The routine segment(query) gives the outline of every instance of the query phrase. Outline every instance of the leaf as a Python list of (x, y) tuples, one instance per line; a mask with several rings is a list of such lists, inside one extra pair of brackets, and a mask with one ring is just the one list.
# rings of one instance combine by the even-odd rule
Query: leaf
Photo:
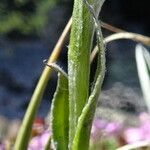
[[(75, 0), (74, 2), (74, 6), (72, 18), (73, 19), (71, 31), (70, 41), (68, 55), (68, 65), (69, 85), (69, 136), (69, 150), (72, 145), (73, 140), (75, 135), (77, 125), (79, 116), (80, 116), (84, 107), (87, 102), (89, 94), (89, 87), (90, 67), (90, 52), (92, 47), (93, 37), (95, 27), (92, 18), (91, 14), (85, 5), (84, 0)], [(94, 8), (96, 12), (96, 16), (98, 16), (101, 6), (103, 0), (89, 0), (94, 7)]]
[(51, 119), (52, 137), (52, 141), (56, 149), (57, 150), (67, 150), (68, 148), (68, 140), (69, 122), (68, 117), (69, 119), (69, 110), (68, 93), (68, 79), (62, 74), (58, 73), (58, 82), (56, 92), (55, 91), (54, 97), (52, 101), (51, 112)]
[(89, 93), (89, 83), (90, 65), (89, 58), (93, 39), (94, 27), (92, 20), (92, 18), (89, 12), (85, 6), (83, 0), (75, 0), (74, 3), (74, 8), (72, 18), (73, 19), (71, 31), (69, 48), (68, 55), (68, 65), (69, 85), (69, 113), (70, 111), (69, 118), (70, 122), (69, 127), (69, 147), (71, 147), (76, 130), (78, 118), (81, 114), (82, 110), (86, 103), (88, 99)]
[[(105, 50), (103, 42), (103, 39), (99, 22), (94, 13), (94, 9), (92, 9), (92, 5), (91, 7), (87, 2), (87, 5), (91, 8), (89, 8), (92, 14), (94, 14), (93, 16), (94, 18), (96, 30), (98, 50), (98, 57), (97, 68), (95, 76), (95, 80), (93, 88), (90, 96), (87, 103), (83, 109), (83, 110), (78, 120), (77, 128), (74, 140), (73, 139), (73, 143), (72, 150), (88, 150), (89, 146), (90, 133), (93, 119), (94, 117), (95, 112), (98, 99), (103, 81), (105, 73)], [(102, 3), (105, 1), (101, 2)]]
[(78, 150), (82, 149), (83, 150), (87, 150), (89, 145), (90, 134), (92, 123), (94, 116), (97, 103), (98, 98), (100, 93), (101, 87), (103, 81), (104, 75), (103, 71), (101, 71), (97, 78), (94, 88), (91, 95), (90, 96), (88, 102), (85, 106), (80, 117), (79, 118), (76, 132), (75, 137), (73, 143), (73, 150)]
[(150, 72), (150, 55), (149, 51), (145, 48), (143, 46), (143, 52), (147, 66), (148, 71)]
[(149, 74), (150, 66), (150, 59), (149, 52), (140, 44), (139, 43), (136, 47), (136, 61), (138, 73), (140, 83), (143, 95), (144, 98), (148, 108), (148, 109), (150, 113), (150, 78)]

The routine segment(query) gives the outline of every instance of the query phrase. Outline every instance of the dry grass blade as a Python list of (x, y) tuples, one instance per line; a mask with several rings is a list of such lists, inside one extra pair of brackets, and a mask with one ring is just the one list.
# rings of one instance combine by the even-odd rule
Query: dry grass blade
[(148, 46), (150, 46), (150, 38), (146, 36), (140, 34), (129, 32), (119, 32), (121, 33), (116, 33), (109, 36), (104, 39), (104, 42), (107, 43), (115, 40), (122, 39), (130, 39), (134, 41), (139, 42)]
[[(129, 39), (134, 41), (139, 42), (145, 45), (150, 46), (150, 37), (145, 36), (140, 34), (129, 32), (124, 32), (126, 31), (122, 32), (121, 32), (113, 34), (109, 36), (104, 39), (104, 43), (108, 43), (114, 41), (114, 40), (125, 39)], [(94, 49), (92, 52), (90, 59), (92, 61), (95, 57), (97, 53), (98, 49), (96, 45)]]

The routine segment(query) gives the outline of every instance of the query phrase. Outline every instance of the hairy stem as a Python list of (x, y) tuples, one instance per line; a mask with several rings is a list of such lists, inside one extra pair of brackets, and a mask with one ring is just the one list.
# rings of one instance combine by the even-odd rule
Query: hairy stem
[[(70, 112), (69, 121), (69, 147), (70, 149), (75, 135), (77, 125), (79, 116), (80, 116), (83, 109), (83, 108), (87, 102), (89, 94), (89, 84), (90, 64), (90, 55), (93, 38), (94, 28), (94, 24), (93, 19), (91, 13), (85, 5), (85, 1), (81, 0), (75, 0), (74, 2), (74, 6), (72, 18), (73, 19), (71, 32), (69, 48), (68, 55), (68, 66), (69, 86), (69, 108)], [(96, 14), (96, 16), (98, 16), (100, 8), (101, 8), (101, 1), (104, 1), (102, 0), (89, 0), (89, 3), (94, 7)]]

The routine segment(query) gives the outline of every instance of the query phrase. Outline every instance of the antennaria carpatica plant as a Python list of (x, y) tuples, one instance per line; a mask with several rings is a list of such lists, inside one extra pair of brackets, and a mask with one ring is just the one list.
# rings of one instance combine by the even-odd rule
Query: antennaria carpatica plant
[[(101, 0), (86, 2), (88, 1), (75, 0), (74, 5), (73, 18), (72, 16), (73, 21), (71, 31), (70, 41), (68, 55), (68, 81), (59, 77), (57, 89), (54, 97), (51, 111), (52, 137), (54, 147), (59, 150), (67, 150), (65, 149), (74, 150), (87, 150), (89, 147), (89, 143), (91, 127), (93, 119), (97, 101), (103, 80), (105, 71), (105, 56), (104, 49), (103, 40), (99, 23), (97, 18), (102, 5), (105, 0)], [(94, 84), (89, 97), (89, 87), (90, 65), (90, 54), (92, 45), (94, 29), (96, 28), (97, 41), (99, 50), (98, 55), (97, 69), (96, 71)], [(62, 111), (68, 112), (68, 114), (60, 113), (58, 109), (64, 110)], [(57, 101), (64, 102), (60, 108), (60, 103)], [(63, 96), (66, 91), (69, 93), (67, 98), (67, 93)], [(60, 125), (62, 125), (63, 130), (61, 129)], [(66, 116), (70, 117), (67, 120)], [(60, 120), (55, 118), (61, 118)], [(62, 97), (59, 96), (62, 95)], [(67, 83), (68, 82), (68, 87)]]
[[(58, 83), (56, 91), (52, 102), (51, 113), (51, 121), (52, 137), (50, 137), (45, 149), (49, 149), (50, 142), (58, 150), (89, 150), (89, 143), (91, 127), (96, 107), (97, 101), (101, 88), (105, 72), (105, 56), (102, 33), (101, 34), (100, 24), (97, 18), (104, 0), (74, 0), (73, 20), (70, 39), (68, 55), (68, 75), (59, 67), (56, 65), (51, 63), (56, 60), (59, 51), (63, 41), (60, 37), (61, 44), (58, 44), (59, 49), (56, 54), (54, 52), (49, 60), (47, 65), (38, 83), (23, 121), (22, 126), (18, 135), (14, 149), (17, 150), (26, 150), (28, 142), (30, 137), (32, 124), (34, 118), (42, 97), (52, 69), (56, 70), (58, 72)], [(93, 35), (96, 28), (97, 43), (97, 47), (94, 55), (98, 53), (97, 67), (93, 84), (92, 88), (90, 89), (89, 85), (90, 69), (90, 56), (93, 39)], [(129, 33), (122, 31), (124, 33), (118, 33), (106, 38), (104, 41), (106, 43), (116, 39), (125, 38), (131, 39), (135, 41), (139, 41), (149, 45), (149, 38), (142, 36), (138, 34)], [(71, 19), (68, 24), (71, 25)], [(48, 67), (47, 66), (51, 66), (51, 69)], [(51, 138), (52, 142), (50, 140)]]
[[(99, 23), (97, 18), (104, 0), (90, 0), (89, 2), (80, 0), (74, 0), (74, 7), (72, 19), (72, 24), (70, 40), (68, 55), (68, 78), (66, 75), (58, 66), (54, 65), (49, 66), (53, 68), (59, 72), (58, 79), (58, 83), (56, 91), (53, 100), (51, 109), (51, 113), (52, 143), (56, 150), (87, 150), (89, 147), (89, 143), (91, 126), (93, 119), (97, 101), (101, 86), (103, 81), (105, 69), (105, 56), (104, 51), (103, 40)], [(23, 124), (18, 135), (15, 145), (15, 150), (26, 150), (31, 131), (31, 126), (40, 102), (42, 96), (46, 85), (48, 80), (48, 76), (50, 71), (46, 67), (36, 88), (32, 98), (28, 109), (24, 119)], [(97, 38), (99, 51), (98, 52), (98, 57), (97, 68), (94, 83), (90, 94), (89, 91), (90, 63), (90, 54), (92, 46), (93, 38), (95, 28), (96, 28)], [(47, 63), (51, 62), (51, 58)]]

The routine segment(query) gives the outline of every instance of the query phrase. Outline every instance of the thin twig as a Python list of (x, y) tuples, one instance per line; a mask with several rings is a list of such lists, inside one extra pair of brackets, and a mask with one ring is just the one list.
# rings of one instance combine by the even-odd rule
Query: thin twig
[[(116, 33), (109, 36), (104, 39), (104, 43), (108, 43), (114, 41), (114, 40), (125, 39), (129, 39), (133, 41), (139, 42), (148, 46), (150, 46), (150, 37), (135, 33), (129, 32), (119, 32), (121, 33)], [(91, 62), (95, 57), (97, 53), (98, 49), (98, 48), (99, 47), (95, 46), (94, 50), (93, 50), (91, 55), (90, 58)]]
[(72, 18), (71, 17), (67, 24), (64, 30), (57, 43), (54, 49), (53, 50), (53, 51), (48, 61), (48, 63), (52, 63), (57, 60), (58, 57), (60, 53), (65, 40), (67, 35), (68, 35), (72, 22)]
[(115, 40), (122, 39), (130, 39), (134, 41), (142, 43), (148, 46), (150, 46), (150, 38), (146, 36), (140, 34), (128, 32), (122, 32), (120, 33), (116, 33), (109, 36), (104, 39), (104, 43), (107, 43)]
[(101, 27), (102, 27), (110, 31), (118, 33), (121, 32), (126, 32), (126, 31), (119, 28), (111, 25), (102, 21), (100, 21), (101, 25)]
[(150, 146), (150, 141), (141, 141), (131, 144), (126, 145), (122, 147), (115, 149), (118, 150), (131, 150), (139, 148), (146, 147)]

